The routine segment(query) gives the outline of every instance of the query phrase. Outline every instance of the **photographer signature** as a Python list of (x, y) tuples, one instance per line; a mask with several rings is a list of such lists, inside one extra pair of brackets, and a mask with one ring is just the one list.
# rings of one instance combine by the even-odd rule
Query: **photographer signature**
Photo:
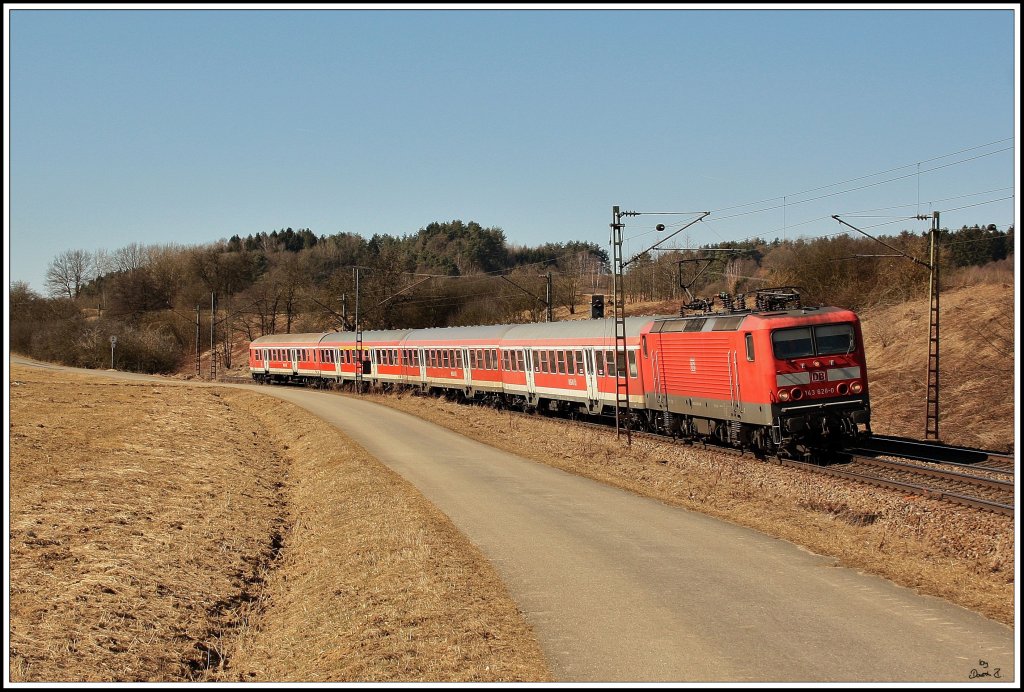
[(969, 674), (969, 679), (974, 679), (986, 677), (991, 677), (997, 679), (1001, 678), (1001, 668), (993, 668), (990, 672), (988, 662), (979, 659), (978, 667), (971, 670)]

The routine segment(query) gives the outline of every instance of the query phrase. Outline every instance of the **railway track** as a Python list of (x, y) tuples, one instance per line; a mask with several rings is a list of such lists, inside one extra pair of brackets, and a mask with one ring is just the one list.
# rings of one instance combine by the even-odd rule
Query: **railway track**
[[(1013, 456), (998, 453), (928, 444), (900, 438), (874, 437), (858, 449), (838, 455), (832, 463), (813, 463), (799, 460), (778, 458), (771, 460), (782, 465), (841, 478), (906, 493), (910, 493), (1004, 515), (1014, 515)], [(987, 478), (965, 473), (882, 459), (879, 455), (896, 456), (911, 460), (953, 467), (967, 467), (1006, 475), (1010, 480)], [(678, 441), (664, 435), (632, 430), (632, 437), (668, 442)], [(585, 417), (577, 417), (573, 420), (580, 425), (608, 431), (610, 427), (607, 422), (596, 422)], [(696, 442), (707, 450), (738, 455), (748, 452)], [(516, 415), (531, 417), (537, 414), (509, 411)], [(221, 381), (236, 381), (234, 377)]]
[[(850, 451), (850, 461), (841, 467), (852, 474), (865, 477), (863, 481), (916, 493), (1006, 515), (1013, 515), (1015, 503), (1015, 461), (1013, 455), (1004, 453), (887, 436), (873, 436), (858, 448)], [(897, 457), (914, 463), (887, 460), (879, 457)], [(986, 476), (979, 476), (965, 471), (986, 472)]]
[[(962, 460), (964, 453), (982, 454), (986, 464), (961, 462), (936, 461), (933, 456), (911, 455), (907, 458), (950, 466), (972, 466), (977, 469), (1005, 474), (1008, 480), (988, 478), (950, 470), (881, 459), (866, 454), (844, 453), (830, 463), (814, 463), (792, 459), (778, 458), (771, 460), (784, 466), (846, 479), (874, 486), (923, 496), (981, 510), (1010, 516), (1014, 515), (1015, 492), (1012, 457), (1000, 459), (1009, 455), (956, 448), (945, 448), (948, 453), (959, 454)], [(660, 434), (632, 431), (632, 436), (665, 442), (673, 439)], [(706, 449), (743, 456), (745, 451), (699, 443)], [(577, 424), (608, 430), (609, 425), (578, 419)], [(1003, 465), (993, 464), (993, 456), (996, 462), (1003, 461)]]
[(854, 454), (850, 454), (845, 462), (823, 465), (812, 464), (800, 461), (781, 459), (780, 464), (857, 481), (871, 485), (924, 496), (995, 513), (1012, 516), (1014, 512), (1015, 486), (1013, 480), (1000, 480)]
[[(918, 495), (1004, 515), (1013, 516), (1015, 492), (1011, 457), (1008, 465), (1010, 470), (979, 465), (975, 468), (1007, 474), (1010, 480), (993, 479), (947, 470), (886, 460), (862, 454), (843, 453), (830, 463), (814, 463), (791, 459), (775, 458), (773, 462), (814, 473), (819, 473), (875, 486)], [(743, 456), (745, 451), (696, 442), (707, 450)], [(631, 436), (665, 442), (674, 440), (661, 434), (632, 431)], [(608, 424), (576, 419), (578, 424), (605, 430), (610, 429)], [(933, 463), (950, 464), (929, 459), (921, 459)], [(957, 450), (976, 452), (979, 450)]]
[(1013, 475), (1015, 470), (1014, 455), (1010, 454), (985, 450), (951, 446), (938, 443), (896, 437), (875, 435), (855, 450), (850, 450), (855, 453), (869, 456), (876, 455), (890, 456), (930, 463), (1002, 473)]

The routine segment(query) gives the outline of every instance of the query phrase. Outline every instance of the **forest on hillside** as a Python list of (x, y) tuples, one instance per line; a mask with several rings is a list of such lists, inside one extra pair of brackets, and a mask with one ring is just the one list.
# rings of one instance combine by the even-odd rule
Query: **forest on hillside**
[[(194, 246), (132, 244), (112, 252), (62, 251), (50, 262), (44, 297), (18, 281), (10, 286), (9, 319), (12, 351), (49, 361), (82, 367), (109, 367), (111, 359), (110, 337), (117, 336), (117, 368), (145, 372), (172, 372), (201, 351), (214, 350), (227, 368), (235, 345), (266, 334), (352, 330), (358, 315), (360, 329), (408, 328), (543, 321), (550, 305), (574, 313), (589, 306), (590, 296), (612, 294), (609, 253), (592, 242), (549, 242), (533, 248), (509, 243), (502, 229), (456, 220), (432, 223), (405, 237), (376, 234), (368, 239), (355, 234), (317, 235), (309, 229), (281, 229)], [(681, 307), (695, 297), (735, 296), (768, 287), (796, 286), (807, 304), (833, 304), (859, 310), (870, 306), (897, 304), (928, 290), (928, 272), (908, 258), (929, 259), (928, 234), (903, 233), (874, 239), (846, 234), (811, 239), (734, 242), (708, 245), (698, 251), (658, 250), (630, 258), (624, 277), (625, 301), (679, 301)], [(940, 232), (942, 276), (963, 268), (1010, 261), (1014, 251), (1014, 231), (979, 225)]]

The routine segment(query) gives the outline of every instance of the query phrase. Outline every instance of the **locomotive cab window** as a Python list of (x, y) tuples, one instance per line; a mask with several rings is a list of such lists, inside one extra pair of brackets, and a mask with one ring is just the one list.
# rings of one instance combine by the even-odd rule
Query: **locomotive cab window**
[(746, 333), (745, 336), (746, 354), (747, 360), (752, 362), (755, 360), (754, 353), (754, 348), (753, 335), (749, 333)]
[(853, 327), (849, 324), (836, 324), (834, 325), (821, 325), (814, 328), (815, 341), (818, 355), (827, 355), (846, 354), (852, 352), (854, 345)]
[(855, 343), (852, 324), (835, 324), (833, 325), (818, 325), (812, 328), (795, 328), (778, 330), (772, 333), (772, 340), (775, 357), (779, 359), (789, 359), (821, 355), (847, 354), (853, 351)]
[(772, 341), (776, 359), (787, 359), (814, 356), (814, 348), (810, 328), (792, 328), (779, 330), (772, 333)]

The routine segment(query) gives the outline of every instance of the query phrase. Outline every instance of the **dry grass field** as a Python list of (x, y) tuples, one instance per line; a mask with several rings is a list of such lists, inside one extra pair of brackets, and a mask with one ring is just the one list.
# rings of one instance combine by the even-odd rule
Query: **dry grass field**
[[(366, 681), (542, 681), (550, 679), (539, 647), (488, 561), (413, 488), (324, 423), (280, 401), (273, 416), (259, 394), (217, 387), (122, 382), (13, 366), (10, 385), (10, 668), (12, 681), (80, 682), (85, 681)], [(628, 447), (614, 435), (555, 421), (407, 395), (369, 397), (509, 451), (661, 501), (751, 527), (835, 559), (835, 563), (881, 576), (1014, 625), (1015, 525), (1008, 518), (686, 446), (641, 440)], [(1013, 286), (1004, 282), (943, 293), (942, 440), (1004, 450), (1015, 443)], [(863, 313), (875, 433), (921, 437), (924, 425), (927, 303), (921, 302)], [(640, 306), (648, 314), (675, 308)]]
[(537, 643), (489, 563), (416, 490), (327, 425), (288, 405), (278, 404), (274, 416), (266, 411), (266, 397), (225, 388), (127, 382), (13, 365), (10, 384), (10, 680), (17, 682), (203, 681), (547, 681), (548, 673)]

